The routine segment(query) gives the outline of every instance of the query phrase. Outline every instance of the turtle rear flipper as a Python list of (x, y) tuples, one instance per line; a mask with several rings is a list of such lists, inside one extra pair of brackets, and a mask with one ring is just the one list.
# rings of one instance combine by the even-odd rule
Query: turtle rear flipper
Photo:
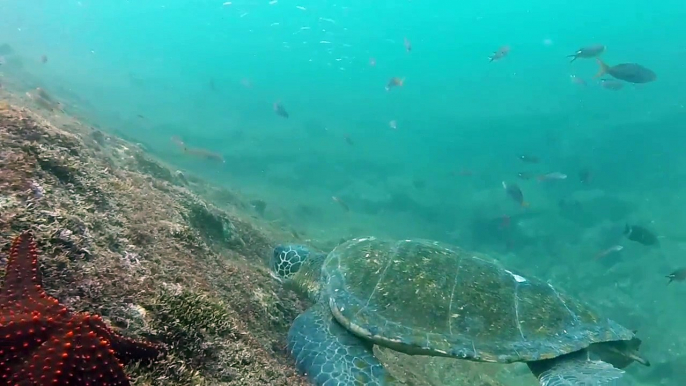
[(370, 346), (340, 326), (333, 318), (327, 307), (323, 303), (318, 303), (296, 318), (288, 334), (288, 348), (295, 359), (297, 368), (306, 375), (313, 384), (318, 386), (335, 385), (354, 386), (358, 385), (379, 386), (389, 386), (393, 384), (393, 380), (380, 362), (374, 356)]
[(528, 363), (530, 369), (539, 380), (541, 386), (614, 386), (616, 381), (624, 376), (624, 371), (616, 368), (610, 364), (599, 360), (589, 360), (587, 352), (583, 350), (578, 352), (561, 356), (553, 359), (531, 362)]

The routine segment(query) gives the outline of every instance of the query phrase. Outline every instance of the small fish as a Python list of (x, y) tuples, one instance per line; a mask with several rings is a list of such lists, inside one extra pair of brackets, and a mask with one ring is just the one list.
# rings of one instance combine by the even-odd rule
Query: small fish
[(182, 139), (178, 136), (172, 136), (170, 139), (174, 144), (182, 148), (186, 147), (185, 146), (185, 144)]
[(285, 109), (281, 102), (275, 102), (273, 105), (273, 109), (277, 115), (282, 117), (285, 118), (289, 118), (289, 114)]
[(592, 178), (592, 175), (589, 169), (585, 168), (580, 171), (579, 171), (578, 175), (579, 181), (583, 184), (589, 184)]
[(587, 83), (584, 79), (579, 77), (575, 75), (570, 75), (570, 80), (571, 82), (580, 86), (586, 86), (587, 84)]
[(41, 62), (45, 64), (46, 62), (47, 64), (48, 59), (49, 58), (45, 55), (42, 55), (41, 58)]
[(346, 133), (344, 136), (344, 138), (347, 144), (351, 146), (355, 145), (349, 134)]
[(405, 37), (404, 40), (404, 44), (405, 48), (408, 53), (412, 51), (412, 45), (410, 41)]
[(393, 77), (388, 82), (385, 88), (387, 92), (388, 91), (395, 87), (402, 87), (404, 84), (405, 78)]
[(624, 83), (620, 81), (609, 79), (600, 79), (600, 84), (602, 88), (615, 91), (622, 89), (624, 87)]
[(192, 148), (184, 146), (182, 149), (184, 153), (190, 155), (209, 160), (218, 162), (225, 163), (225, 161), (222, 155), (217, 153), (212, 152), (208, 150), (199, 148)]
[(372, 57), (372, 58), (369, 59), (369, 65), (373, 67), (376, 66), (376, 59)]
[(646, 83), (654, 81), (657, 79), (656, 73), (647, 68), (635, 63), (624, 63), (613, 66), (609, 66), (600, 59), (596, 59), (596, 60), (600, 67), (599, 71), (595, 76), (597, 79), (606, 74), (607, 74), (617, 79), (632, 83)]
[(669, 280), (668, 284), (669, 284), (674, 281), (680, 282), (686, 280), (686, 268), (681, 268), (666, 276)]
[(339, 198), (335, 196), (332, 196), (332, 200), (340, 205), (344, 211), (349, 212), (350, 210), (348, 205), (343, 201)]
[(57, 103), (45, 90), (40, 87), (37, 87), (35, 90), (39, 97), (40, 97), (51, 103)]
[(518, 158), (522, 161), (528, 163), (539, 163), (540, 161), (538, 157), (529, 155), (519, 155)]
[(517, 173), (517, 175), (520, 179), (527, 180), (534, 178), (534, 174), (530, 172), (521, 172)]
[(396, 120), (391, 120), (389, 123), (389, 127), (394, 130), (397, 130), (397, 124)]
[(507, 215), (503, 215), (500, 224), (500, 229), (502, 229), (509, 228), (511, 224), (512, 221), (511, 216)]
[(503, 46), (493, 53), (489, 58), (489, 62), (491, 62), (499, 60), (503, 58), (509, 54), (510, 48), (509, 46)]
[(250, 204), (255, 210), (258, 214), (263, 215), (264, 215), (267, 205), (266, 201), (259, 199), (254, 199), (249, 202)]
[(522, 192), (518, 185), (514, 184), (508, 184), (503, 180), (502, 185), (506, 192), (509, 196), (523, 207), (528, 207), (529, 205), (525, 200)]
[(654, 245), (658, 244), (658, 239), (656, 235), (647, 229), (643, 227), (636, 225), (631, 226), (627, 224), (625, 226), (624, 234), (629, 240), (637, 242), (644, 245)]
[(574, 54), (566, 56), (571, 59), (570, 63), (575, 61), (576, 59), (583, 58), (585, 59), (594, 58), (600, 55), (605, 51), (606, 47), (603, 45), (594, 45), (590, 46), (579, 48)]
[(450, 175), (454, 177), (460, 176), (464, 176), (466, 177), (475, 175), (474, 174), (474, 172), (470, 170), (465, 168), (461, 168), (459, 171), (452, 171), (451, 170)]
[(623, 250), (624, 247), (620, 245), (615, 245), (611, 247), (610, 247), (605, 250), (602, 251), (596, 255), (595, 259), (597, 260), (607, 256), (613, 253), (619, 252), (619, 251)]
[(563, 173), (559, 172), (551, 172), (553, 173), (548, 173), (537, 177), (539, 181), (558, 180), (563, 180), (567, 178), (567, 175)]

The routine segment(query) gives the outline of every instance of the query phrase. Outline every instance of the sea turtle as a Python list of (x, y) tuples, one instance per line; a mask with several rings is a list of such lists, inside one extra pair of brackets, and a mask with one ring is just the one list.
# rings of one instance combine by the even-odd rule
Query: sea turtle
[(276, 279), (309, 296), (314, 305), (295, 319), (288, 335), (288, 347), (298, 367), (316, 386), (378, 386), (397, 384), (371, 350), (374, 344), (409, 354), (440, 356), (477, 361), (507, 363), (525, 361), (542, 386), (578, 386), (605, 385), (623, 376), (623, 368), (635, 361), (650, 365), (637, 354), (641, 342), (634, 333), (613, 321), (599, 316), (584, 304), (566, 295), (549, 283), (509, 270), (496, 260), (452, 246), (429, 240), (387, 240), (368, 237), (348, 240), (327, 254), (314, 252), (301, 245), (280, 245), (275, 248), (271, 263), (272, 273)]

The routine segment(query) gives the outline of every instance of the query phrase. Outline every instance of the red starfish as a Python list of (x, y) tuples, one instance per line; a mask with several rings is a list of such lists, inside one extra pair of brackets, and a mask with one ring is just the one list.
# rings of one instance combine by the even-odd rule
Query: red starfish
[(38, 267), (38, 257), (33, 236), (27, 231), (13, 240), (7, 265), (4, 283), (0, 291), (0, 385), (17, 386), (46, 386), (50, 385), (69, 386), (126, 386), (130, 384), (121, 364), (130, 360), (152, 359), (161, 352), (156, 346), (131, 340), (112, 331), (99, 316), (70, 311), (43, 290), (41, 273)]

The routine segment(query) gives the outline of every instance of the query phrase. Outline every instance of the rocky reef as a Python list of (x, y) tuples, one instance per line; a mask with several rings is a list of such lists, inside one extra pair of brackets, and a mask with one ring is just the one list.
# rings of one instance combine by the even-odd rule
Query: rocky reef
[[(142, 337), (165, 346), (167, 355), (149, 366), (129, 365), (126, 371), (134, 385), (305, 385), (304, 379), (296, 373), (284, 348), (284, 338), (290, 322), (302, 308), (300, 302), (273, 283), (262, 260), (270, 248), (269, 234), (238, 215), (219, 208), (199, 197), (184, 177), (149, 157), (138, 147), (91, 128), (66, 115), (30, 110), (14, 102), (0, 102), (0, 242), (3, 272), (12, 238), (29, 229), (35, 236), (41, 254), (40, 267), (46, 292), (71, 309), (101, 315), (106, 323), (124, 335)], [(195, 190), (203, 191), (202, 183), (196, 182)]]
[[(272, 280), (265, 264), (274, 243), (295, 237), (289, 229), (280, 229), (261, 221), (254, 205), (238, 195), (172, 169), (148, 155), (144, 149), (88, 125), (61, 112), (23, 107), (22, 101), (5, 93), (0, 108), (0, 243), (3, 271), (13, 237), (25, 231), (31, 231), (41, 252), (40, 268), (44, 290), (71, 310), (100, 315), (108, 326), (124, 336), (139, 337), (163, 346), (166, 354), (152, 363), (131, 363), (124, 369), (133, 385), (307, 385), (306, 380), (296, 372), (285, 348), (285, 337), (292, 321), (307, 305)], [(378, 354), (402, 383), (409, 385), (460, 385), (499, 386), (502, 374), (512, 375), (505, 367), (426, 357), (411, 357), (386, 350), (378, 350)], [(536, 383), (527, 373), (523, 385)]]

